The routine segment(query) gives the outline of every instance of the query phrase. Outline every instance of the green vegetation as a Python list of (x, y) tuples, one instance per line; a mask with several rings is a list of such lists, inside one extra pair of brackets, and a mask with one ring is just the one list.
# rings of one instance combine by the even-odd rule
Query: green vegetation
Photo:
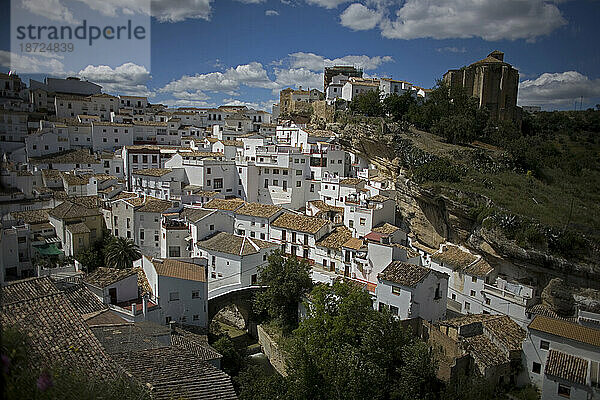
[[(509, 239), (526, 248), (534, 248), (576, 261), (598, 262), (598, 248), (592, 244), (600, 240), (600, 110), (524, 113), (521, 128), (508, 121), (489, 120), (487, 111), (479, 109), (475, 100), (459, 90), (450, 90), (440, 81), (426, 102), (410, 101), (399, 102), (398, 95), (387, 102), (395, 107), (381, 106), (389, 118), (385, 123), (402, 122), (389, 131), (390, 145), (405, 172), (413, 181), (472, 208), (472, 215), (487, 228), (501, 230)], [(374, 107), (353, 107), (354, 115), (350, 118), (338, 118), (338, 122), (349, 124), (365, 124), (370, 129), (378, 123), (382, 136), (385, 132), (382, 118), (359, 117), (360, 110)], [(361, 98), (361, 105), (368, 98)]]
[(105, 261), (108, 267), (123, 269), (130, 268), (133, 266), (133, 262), (143, 257), (138, 247), (131, 238), (130, 239), (119, 237), (113, 237), (106, 246), (105, 251)]
[(94, 399), (137, 400), (150, 399), (150, 395), (142, 386), (127, 380), (123, 377), (110, 381), (91, 378), (88, 371), (73, 370), (73, 366), (57, 364), (48, 368), (41, 368), (31, 356), (26, 337), (16, 329), (5, 327), (2, 331), (2, 352), (3, 398), (8, 400), (35, 399), (57, 399), (90, 400)]
[(260, 284), (268, 288), (256, 295), (255, 300), (255, 309), (258, 314), (268, 315), (270, 319), (277, 321), (286, 333), (297, 327), (298, 321), (297, 314), (298, 304), (312, 287), (312, 281), (309, 274), (310, 267), (306, 261), (300, 260), (295, 257), (287, 257), (280, 251), (275, 251), (268, 256), (268, 263), (260, 272)]
[(105, 259), (106, 249), (113, 236), (108, 231), (104, 231), (102, 239), (96, 240), (87, 248), (77, 254), (75, 259), (81, 263), (86, 271), (87, 272), (91, 272), (100, 267), (105, 267)]
[(231, 376), (236, 376), (242, 367), (243, 363), (243, 358), (239, 350), (235, 348), (234, 343), (228, 335), (223, 335), (216, 341), (212, 345), (213, 348), (222, 355), (221, 366), (224, 372)]

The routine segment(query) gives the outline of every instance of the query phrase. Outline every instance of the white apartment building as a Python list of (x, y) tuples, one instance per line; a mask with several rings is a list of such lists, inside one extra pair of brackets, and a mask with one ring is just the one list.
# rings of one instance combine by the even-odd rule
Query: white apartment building
[(271, 225), (271, 233), (270, 237), (271, 241), (279, 244), (281, 249), (287, 254), (303, 258), (311, 263), (318, 262), (316, 254), (316, 243), (332, 230), (332, 223), (324, 219), (291, 213), (284, 213), (277, 218)]
[(132, 174), (132, 191), (138, 194), (144, 194), (162, 199), (175, 201), (175, 206), (179, 205), (181, 201), (181, 196), (183, 193), (183, 187), (187, 185), (187, 179), (184, 168), (177, 168), (173, 169), (167, 168), (152, 168), (148, 169), (134, 170)]
[(256, 203), (247, 203), (235, 211), (234, 230), (237, 235), (269, 241), (270, 240), (271, 224), (275, 219), (283, 213), (283, 208), (278, 206)]
[(86, 96), (71, 94), (57, 94), (55, 97), (55, 103), (54, 105), (55, 115), (60, 118), (74, 118), (80, 115), (90, 115), (99, 116), (102, 121), (110, 121), (112, 112), (118, 112), (119, 108), (119, 98), (110, 95), (101, 93)]
[(350, 77), (348, 81), (344, 85), (342, 88), (342, 98), (347, 101), (351, 101), (357, 96), (364, 93), (371, 91), (375, 91), (379, 90), (379, 80), (375, 79), (371, 79)]
[(25, 148), (28, 157), (42, 157), (51, 154), (63, 152), (71, 149), (67, 126), (63, 124), (56, 123), (44, 124), (40, 121), (41, 126), (46, 125), (36, 132), (29, 135), (25, 138)]
[(379, 195), (372, 197), (347, 195), (344, 204), (344, 223), (353, 233), (354, 237), (364, 237), (372, 231), (376, 227), (385, 223), (395, 224), (395, 209), (396, 205), (395, 201), (384, 196)]
[(133, 145), (133, 132), (134, 126), (130, 124), (126, 124), (109, 122), (92, 122), (92, 148), (94, 152), (107, 151), (113, 151), (119, 148)]
[(319, 194), (322, 201), (329, 205), (339, 207), (344, 207), (347, 198), (357, 198), (364, 188), (366, 181), (358, 178), (344, 178), (327, 176), (322, 178), (321, 183), (321, 189)]
[(399, 261), (392, 261), (378, 276), (378, 281), (376, 289), (376, 308), (381, 311), (386, 307), (401, 320), (419, 317), (432, 323), (446, 318), (446, 308), (448, 281), (447, 275), (426, 267)]

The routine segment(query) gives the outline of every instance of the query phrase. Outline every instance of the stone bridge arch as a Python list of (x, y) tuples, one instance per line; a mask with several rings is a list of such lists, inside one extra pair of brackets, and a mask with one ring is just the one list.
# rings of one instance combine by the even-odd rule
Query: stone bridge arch
[(235, 290), (213, 297), (209, 295), (208, 306), (208, 320), (209, 324), (218, 313), (227, 306), (231, 305), (235, 305), (242, 316), (244, 320), (246, 329), (253, 314), (253, 306), (252, 301), (255, 293), (262, 291), (265, 288), (253, 286), (255, 287), (246, 287)]

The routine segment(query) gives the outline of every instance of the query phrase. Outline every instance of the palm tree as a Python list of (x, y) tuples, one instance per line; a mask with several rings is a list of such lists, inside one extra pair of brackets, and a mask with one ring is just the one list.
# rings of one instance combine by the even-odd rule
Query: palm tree
[(105, 261), (108, 267), (123, 269), (132, 267), (133, 262), (141, 258), (142, 255), (137, 245), (130, 239), (119, 237), (114, 237), (108, 244), (105, 249)]

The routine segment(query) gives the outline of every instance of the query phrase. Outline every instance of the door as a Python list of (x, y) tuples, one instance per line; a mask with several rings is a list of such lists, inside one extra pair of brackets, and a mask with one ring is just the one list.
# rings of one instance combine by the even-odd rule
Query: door
[(116, 305), (117, 303), (117, 289), (115, 288), (110, 288), (109, 290), (110, 304)]

